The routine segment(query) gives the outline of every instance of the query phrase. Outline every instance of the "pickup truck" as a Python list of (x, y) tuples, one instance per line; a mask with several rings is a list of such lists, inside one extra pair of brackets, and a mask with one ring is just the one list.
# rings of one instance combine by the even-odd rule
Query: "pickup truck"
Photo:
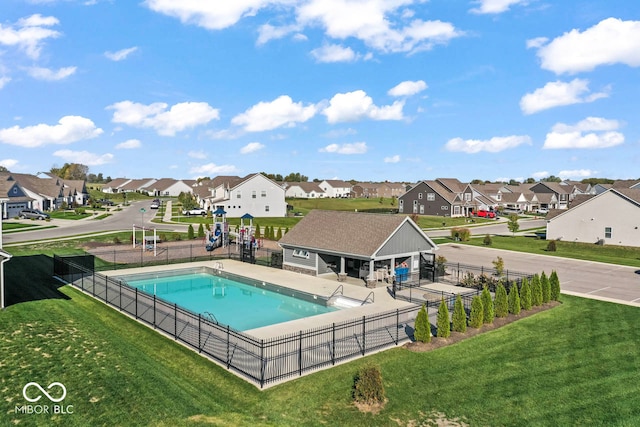
[(200, 208), (193, 208), (191, 209), (181, 211), (183, 215), (190, 216), (195, 216), (199, 215), (202, 216), (206, 216), (208, 212), (204, 209)]

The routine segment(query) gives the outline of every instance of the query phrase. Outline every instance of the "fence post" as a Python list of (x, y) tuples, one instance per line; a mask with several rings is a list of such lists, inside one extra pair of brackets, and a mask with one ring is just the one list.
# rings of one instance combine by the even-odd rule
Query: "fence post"
[(136, 321), (138, 318), (138, 288), (135, 288), (135, 315)]
[(92, 275), (92, 294), (93, 296), (97, 295), (95, 293), (95, 282), (96, 278), (95, 275), (96, 274)]
[(302, 330), (300, 330), (299, 333), (299, 345), (298, 356), (299, 372), (300, 377), (302, 374)]
[(153, 324), (155, 330), (156, 328), (156, 296), (154, 292), (153, 299)]
[(230, 365), (230, 327), (231, 326), (227, 325), (227, 357), (226, 355), (227, 363), (227, 369), (229, 369)]
[(174, 303), (174, 338), (176, 341), (178, 337), (177, 332), (177, 305), (178, 304)]
[(105, 276), (105, 301), (108, 305), (108, 278), (109, 277)]
[(395, 345), (398, 345), (399, 339), (399, 331), (398, 333), (399, 325), (399, 309), (396, 309), (396, 336)]
[(122, 283), (119, 279), (119, 310), (122, 311)]
[(264, 357), (264, 339), (260, 339), (261, 347), (261, 353), (260, 357), (261, 365), (260, 380), (261, 388), (263, 387), (264, 383), (265, 368)]
[(363, 316), (362, 319), (362, 355), (364, 356), (366, 352), (366, 342), (365, 344), (366, 336), (366, 327), (365, 329), (366, 323), (366, 316)]
[(335, 365), (335, 321), (332, 325), (332, 365)]
[(200, 354), (201, 352), (201, 315), (199, 312), (198, 317), (198, 348)]

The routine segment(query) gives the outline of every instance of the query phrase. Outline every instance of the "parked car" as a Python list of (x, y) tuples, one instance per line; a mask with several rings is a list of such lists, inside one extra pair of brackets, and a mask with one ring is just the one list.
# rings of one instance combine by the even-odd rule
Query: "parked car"
[(494, 211), (483, 210), (479, 210), (475, 213), (477, 217), (493, 218), (497, 217), (496, 216)]
[(19, 212), (19, 217), (25, 219), (32, 219), (45, 220), (50, 218), (51, 217), (47, 214), (39, 210), (35, 209), (24, 209)]
[(160, 205), (161, 205), (161, 201), (158, 199), (154, 199), (151, 204), (150, 207), (152, 209), (159, 209)]
[(98, 202), (99, 203), (102, 205), (107, 206), (113, 206), (114, 204), (115, 203), (111, 200), (107, 199), (99, 199)]
[(187, 216), (198, 215), (205, 216), (207, 215), (207, 211), (205, 209), (199, 208), (193, 208), (191, 209), (182, 211), (182, 214)]
[(545, 208), (540, 208), (536, 210), (536, 213), (539, 214), (544, 215), (548, 214), (549, 210)]
[(507, 216), (514, 214), (516, 215), (520, 215), (524, 212), (522, 210), (518, 209), (505, 208), (502, 212), (502, 215)]

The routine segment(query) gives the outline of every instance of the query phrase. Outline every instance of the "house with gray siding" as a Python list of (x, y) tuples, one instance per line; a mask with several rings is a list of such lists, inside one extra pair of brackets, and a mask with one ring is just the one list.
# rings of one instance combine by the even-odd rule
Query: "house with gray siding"
[(453, 217), (464, 216), (464, 202), (462, 198), (463, 188), (460, 193), (454, 192), (444, 186), (439, 181), (422, 181), (413, 186), (404, 194), (399, 198), (398, 203), (399, 213)]

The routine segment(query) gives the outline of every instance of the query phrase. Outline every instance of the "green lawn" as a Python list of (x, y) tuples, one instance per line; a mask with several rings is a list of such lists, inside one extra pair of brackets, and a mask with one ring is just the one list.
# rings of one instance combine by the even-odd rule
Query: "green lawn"
[(3, 221), (2, 224), (2, 228), (3, 232), (11, 232), (24, 231), (25, 229), (29, 229), (40, 225), (37, 223), (18, 223)]
[[(0, 379), (3, 396), (3, 418), (8, 425), (18, 421), (26, 425), (152, 425), (167, 426), (228, 425), (303, 426), (370, 426), (427, 425), (434, 412), (475, 425), (513, 425), (517, 426), (580, 425), (630, 426), (640, 424), (640, 406), (636, 405), (640, 389), (640, 330), (637, 326), (638, 308), (565, 296), (562, 305), (505, 327), (432, 352), (415, 354), (400, 347), (328, 369), (261, 391), (186, 348), (72, 288), (58, 284), (47, 269), (47, 256), (6, 263), (7, 283), (12, 295), (28, 293), (30, 297), (0, 313)], [(33, 380), (45, 386), (57, 380), (68, 388), (64, 405), (74, 405), (74, 414), (56, 417), (14, 414), (15, 404), (23, 404), (22, 387)], [(360, 414), (350, 403), (351, 388), (357, 368), (368, 361), (380, 366), (389, 402), (378, 415)]]

